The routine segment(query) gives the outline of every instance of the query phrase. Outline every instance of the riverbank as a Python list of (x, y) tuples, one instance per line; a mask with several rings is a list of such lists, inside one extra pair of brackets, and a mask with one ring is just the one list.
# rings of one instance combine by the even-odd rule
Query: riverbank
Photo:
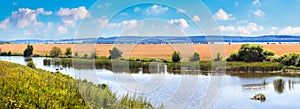
[[(150, 58), (165, 59), (169, 59), (174, 51), (178, 51), (181, 53), (182, 57), (186, 58), (190, 57), (193, 52), (197, 51), (200, 55), (201, 60), (210, 60), (216, 55), (211, 55), (214, 53), (226, 51), (225, 56), (222, 57), (228, 57), (232, 51), (240, 49), (241, 44), (228, 44), (220, 45), (216, 44), (217, 46), (222, 48), (216, 49), (212, 49), (215, 51), (211, 51), (209, 44), (152, 44), (141, 44), (137, 45), (129, 44), (32, 44), (34, 49), (33, 52), (35, 54), (42, 55), (49, 54), (52, 47), (56, 46), (62, 49), (63, 54), (66, 48), (71, 47), (73, 51), (73, 53), (78, 52), (79, 55), (83, 55), (86, 54), (90, 55), (92, 51), (96, 50), (96, 54), (100, 57), (101, 56), (108, 56), (110, 51), (113, 47), (117, 47), (119, 49), (123, 52), (123, 57), (134, 58)], [(300, 52), (300, 44), (262, 44), (266, 49), (271, 50), (277, 55), (282, 55), (287, 53), (296, 52)], [(14, 53), (23, 53), (23, 52), (27, 46), (26, 44), (2, 44), (0, 46), (1, 52), (8, 52), (10, 51)]]
[(0, 99), (0, 105), (4, 108), (152, 108), (151, 104), (144, 99), (140, 97), (136, 98), (130, 95), (126, 95), (120, 98), (122, 99), (117, 99), (116, 93), (111, 92), (107, 85), (103, 84), (96, 85), (90, 82), (78, 80), (75, 80), (69, 76), (58, 73), (49, 72), (41, 69), (33, 69), (22, 65), (4, 61), (0, 61)]
[(48, 58), (50, 59), (45, 59), (43, 64), (47, 66), (52, 65), (57, 65), (57, 66), (61, 65), (64, 67), (72, 67), (76, 69), (94, 69), (92, 68), (101, 69), (107, 69), (117, 73), (120, 72), (126, 72), (137, 73), (141, 71), (144, 73), (159, 73), (168, 72), (177, 74), (191, 73), (219, 72), (227, 73), (261, 73), (284, 74), (300, 74), (299, 67), (289, 67), (277, 62), (231, 62), (219, 61), (221, 62), (208, 61), (186, 62), (175, 63), (175, 62), (160, 60), (144, 60), (140, 59), (136, 60), (130, 59), (117, 60), (103, 59), (91, 59), (69, 58), (60, 58), (52, 59)]

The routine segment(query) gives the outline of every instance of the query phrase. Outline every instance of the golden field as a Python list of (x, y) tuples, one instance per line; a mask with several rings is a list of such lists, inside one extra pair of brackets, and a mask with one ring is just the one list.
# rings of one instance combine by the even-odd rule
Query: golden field
[[(233, 50), (239, 50), (240, 44), (211, 44), (213, 45), (205, 44), (173, 44), (169, 45), (165, 44), (137, 44), (139, 45), (133, 44), (33, 44), (34, 50), (34, 54), (49, 54), (52, 47), (56, 46), (62, 49), (64, 53), (66, 48), (71, 47), (73, 51), (73, 53), (77, 52), (81, 55), (87, 54), (89, 55), (96, 50), (98, 56), (109, 56), (109, 51), (112, 47), (116, 47), (123, 52), (123, 57), (148, 58), (158, 58), (169, 59), (174, 51), (179, 51), (184, 59), (186, 59), (191, 56), (194, 51), (197, 51), (200, 55), (201, 60), (208, 60), (215, 56), (215, 54), (219, 52), (224, 53), (222, 57), (227, 57)], [(274, 51), (276, 55), (281, 55), (286, 53), (295, 52), (300, 52), (300, 44), (263, 44), (264, 48)], [(0, 47), (0, 51), (5, 52), (9, 52), (7, 51), (22, 53), (27, 46), (26, 44), (2, 44)]]

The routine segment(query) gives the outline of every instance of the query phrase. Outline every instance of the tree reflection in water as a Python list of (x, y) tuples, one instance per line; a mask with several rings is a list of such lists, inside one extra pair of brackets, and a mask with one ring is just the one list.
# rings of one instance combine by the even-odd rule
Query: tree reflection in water
[(279, 93), (279, 94), (283, 93), (285, 85), (285, 81), (282, 79), (276, 79), (278, 80), (274, 80), (273, 83), (275, 91)]

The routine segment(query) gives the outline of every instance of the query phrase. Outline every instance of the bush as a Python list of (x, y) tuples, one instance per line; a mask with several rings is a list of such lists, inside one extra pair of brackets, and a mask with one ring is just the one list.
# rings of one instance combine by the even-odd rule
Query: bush
[(28, 61), (27, 66), (31, 68), (35, 69), (36, 67), (33, 61)]
[(227, 59), (227, 61), (237, 61), (254, 62), (261, 62), (265, 60), (270, 56), (274, 56), (275, 54), (274, 52), (267, 50), (264, 49), (262, 45), (256, 44), (243, 44), (240, 49), (239, 49), (237, 53), (233, 52)]
[(117, 48), (115, 47), (111, 50), (109, 50), (110, 55), (109, 58), (110, 59), (116, 59), (122, 57), (122, 52)]
[(212, 60), (214, 61), (222, 61), (222, 56), (220, 55), (220, 51), (219, 53), (217, 53), (216, 57)]
[(65, 55), (68, 56), (72, 56), (72, 51), (70, 47), (66, 48), (66, 50)]
[(61, 55), (62, 53), (61, 49), (58, 47), (53, 47), (50, 52), (50, 56), (53, 57), (57, 57)]
[(180, 62), (181, 58), (180, 53), (175, 51), (172, 55), (172, 61), (175, 62)]
[(290, 66), (299, 66), (300, 65), (299, 60), (300, 62), (300, 54), (298, 53), (288, 53), (290, 54), (286, 54), (280, 57), (279, 58), (277, 61), (280, 62), (285, 65)]
[(0, 55), (3, 56), (7, 56), (9, 54), (6, 52), (1, 52)]
[(190, 57), (189, 61), (199, 61), (200, 59), (200, 57), (198, 53), (196, 52)]

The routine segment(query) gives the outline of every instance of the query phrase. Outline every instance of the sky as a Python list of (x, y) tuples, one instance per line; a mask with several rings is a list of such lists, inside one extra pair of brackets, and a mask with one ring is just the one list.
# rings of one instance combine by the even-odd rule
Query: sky
[[(174, 0), (171, 2), (161, 2), (157, 0), (150, 1), (146, 0), (135, 1), (131, 0), (25, 0), (0, 0), (0, 36), (2, 40), (11, 39), (65, 39), (77, 37), (97, 37), (126, 36), (146, 36), (169, 35), (179, 36), (183, 35), (187, 36), (202, 35), (213, 35), (248, 36), (275, 35), (300, 35), (300, 13), (299, 0), (209, 0), (178, 0)], [(215, 32), (207, 32), (206, 28), (211, 28), (221, 33)]]

